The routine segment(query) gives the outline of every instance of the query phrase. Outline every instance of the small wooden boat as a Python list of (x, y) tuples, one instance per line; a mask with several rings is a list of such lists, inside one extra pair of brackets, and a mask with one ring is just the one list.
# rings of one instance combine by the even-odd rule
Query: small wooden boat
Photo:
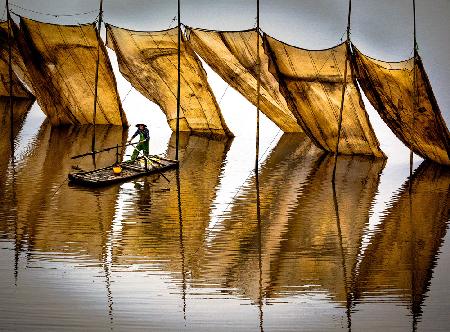
[(152, 174), (159, 173), (178, 167), (178, 161), (164, 158), (157, 156), (151, 156), (147, 158), (143, 157), (138, 158), (134, 163), (123, 162), (119, 164), (121, 168), (121, 172), (117, 175), (117, 169), (113, 170), (118, 164), (111, 165), (106, 167), (88, 171), (81, 171), (68, 174), (70, 184), (75, 184), (94, 187), (104, 186), (116, 183), (125, 182), (132, 179)]

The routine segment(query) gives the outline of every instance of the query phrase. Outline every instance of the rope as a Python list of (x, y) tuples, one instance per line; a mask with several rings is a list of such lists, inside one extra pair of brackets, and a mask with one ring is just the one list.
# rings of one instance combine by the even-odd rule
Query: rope
[(126, 99), (128, 95), (129, 95), (133, 88), (132, 84), (130, 88), (124, 97), (121, 102), (122, 104)]
[(11, 6), (18, 8), (25, 11), (31, 12), (37, 14), (49, 16), (58, 17), (69, 17), (85, 15), (93, 13), (98, 11), (97, 9), (85, 12), (82, 12), (70, 14), (61, 14), (47, 13), (34, 10), (26, 8), (23, 7), (13, 3), (10, 3)]

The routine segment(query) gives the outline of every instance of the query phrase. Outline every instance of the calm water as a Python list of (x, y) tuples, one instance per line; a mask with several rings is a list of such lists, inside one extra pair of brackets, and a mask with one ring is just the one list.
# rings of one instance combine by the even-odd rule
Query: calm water
[[(407, 163), (398, 164), (359, 157), (339, 157), (336, 181), (332, 186), (333, 158), (319, 151), (302, 135), (281, 135), (266, 149), (257, 178), (251, 173), (253, 141), (238, 137), (231, 141), (219, 142), (193, 136), (182, 136), (181, 165), (180, 170), (167, 173), (170, 182), (157, 175), (102, 189), (87, 189), (67, 185), (66, 178), (74, 165), (86, 169), (111, 164), (115, 153), (99, 155), (94, 162), (91, 157), (72, 161), (69, 156), (89, 151), (93, 128), (51, 128), (46, 122), (34, 126), (29, 121), (15, 126), (16, 147), (14, 164), (8, 157), (11, 153), (7, 121), (3, 122), (0, 143), (0, 253), (0, 330), (59, 330), (63, 329), (100, 330), (279, 330), (311, 331), (342, 330), (447, 331), (450, 321), (450, 237), (448, 233), (450, 172), (438, 166), (418, 162), (411, 180)], [(114, 145), (130, 136), (120, 128), (97, 127), (98, 148)], [(169, 157), (174, 156), (174, 137), (158, 141), (158, 148)]]

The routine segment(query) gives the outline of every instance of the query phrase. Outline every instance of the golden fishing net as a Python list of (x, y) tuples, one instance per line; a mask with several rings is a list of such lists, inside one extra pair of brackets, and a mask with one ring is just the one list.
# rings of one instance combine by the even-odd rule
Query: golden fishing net
[(450, 135), (440, 111), (420, 57), (417, 58), (415, 70), (416, 71), (417, 103), (416, 111), (414, 111), (414, 58), (399, 62), (386, 62), (370, 58), (364, 55), (353, 46), (354, 52), (354, 60), (359, 82), (366, 96), (388, 126), (401, 141), (421, 157), (443, 164), (450, 165)]
[(347, 47), (345, 42), (329, 49), (312, 51), (291, 46), (264, 34), (266, 51), (270, 56), (270, 71), (279, 78), (280, 89), (304, 130), (317, 146), (327, 151), (335, 152), (338, 133), (338, 122), (342, 97), (342, 92), (345, 61), (348, 65), (339, 149), (339, 153), (346, 154), (352, 154), (373, 155), (377, 157), (385, 157), (380, 149), (378, 141), (372, 128), (361, 97), (350, 62), (346, 58)]
[[(26, 83), (30, 88), (30, 80), (21, 56), (14, 39), (11, 39), (11, 50), (13, 74), (13, 96), (18, 97), (32, 99), (34, 98), (23, 84), (22, 81)], [(8, 45), (10, 41), (8, 39), (8, 21), (4, 21), (0, 23), (0, 92), (0, 96), (9, 96), (9, 50)]]
[[(97, 36), (95, 24), (69, 25), (60, 25), (44, 23), (21, 17), (20, 24), (20, 32), (16, 25), (14, 29), (22, 55), (32, 82), (32, 88), (43, 111), (54, 125), (71, 124), (93, 124), (95, 83), (97, 56)], [(100, 50), (98, 84), (98, 95), (96, 117), (96, 124), (127, 125), (127, 120), (122, 108), (112, 68), (104, 44), (100, 41)]]
[[(178, 45), (178, 29), (174, 28), (162, 31), (151, 32), (141, 31), (134, 31), (116, 27), (107, 24), (107, 46), (116, 51), (120, 71), (131, 84), (148, 99), (158, 104), (165, 114), (170, 127), (175, 131), (177, 115), (178, 55), (177, 51)], [(180, 88), (181, 94), (180, 101), (181, 105), (180, 112), (180, 130), (208, 136), (213, 135), (232, 135), (223, 118), (217, 102), (207, 81), (206, 73), (198, 57), (182, 37), (181, 48), (181, 77)]]
[[(255, 29), (250, 30), (230, 32), (212, 31), (191, 28), (187, 28), (187, 34), (189, 42), (196, 53), (223, 79), (232, 87), (242, 94), (245, 98), (256, 106), (257, 100), (257, 34)], [(260, 110), (281, 129), (285, 132), (300, 132), (302, 131), (296, 119), (289, 109), (283, 96), (279, 91), (278, 82), (268, 70), (268, 58), (264, 51), (261, 37), (259, 46), (260, 50), (261, 69)]]

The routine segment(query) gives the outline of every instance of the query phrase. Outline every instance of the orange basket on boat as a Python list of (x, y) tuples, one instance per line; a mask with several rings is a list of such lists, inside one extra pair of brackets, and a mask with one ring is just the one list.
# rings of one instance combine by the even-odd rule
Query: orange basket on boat
[(122, 171), (122, 167), (119, 165), (114, 165), (113, 167), (113, 171), (114, 175), (120, 175)]

